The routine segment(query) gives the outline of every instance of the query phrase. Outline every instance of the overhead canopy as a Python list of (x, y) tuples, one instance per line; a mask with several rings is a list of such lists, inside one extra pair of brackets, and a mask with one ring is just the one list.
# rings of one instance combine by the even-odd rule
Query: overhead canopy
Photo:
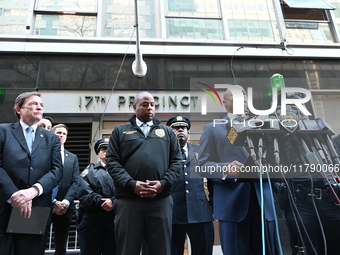
[(325, 0), (282, 0), (291, 8), (296, 8), (315, 9), (320, 9), (335, 10), (336, 8)]

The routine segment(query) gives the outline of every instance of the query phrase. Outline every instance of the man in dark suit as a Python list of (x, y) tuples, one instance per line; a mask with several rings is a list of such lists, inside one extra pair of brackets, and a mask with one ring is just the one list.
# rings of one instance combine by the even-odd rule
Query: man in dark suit
[(179, 179), (175, 184), (171, 193), (174, 202), (173, 206), (172, 221), (172, 255), (183, 255), (184, 251), (184, 246), (186, 235), (188, 235), (190, 240), (192, 255), (198, 255), (200, 254), (211, 255), (213, 250), (214, 234), (212, 211), (209, 205), (206, 194), (204, 190), (203, 178), (189, 170), (194, 169), (198, 164), (198, 154), (199, 146), (188, 142), (188, 135), (190, 127), (190, 120), (182, 115), (168, 119), (167, 125), (171, 127), (176, 135), (180, 144), (182, 152), (182, 170)]
[(37, 126), (37, 124), (42, 117), (43, 113), (43, 103), (39, 93), (35, 92), (27, 92), (19, 95), (16, 99), (14, 107), (15, 114), (21, 120), (13, 124), (1, 124), (0, 127), (0, 234), (0, 255), (7, 255), (13, 254), (18, 255), (25, 255), (29, 254), (40, 255), (44, 254), (47, 238), (47, 231), (42, 235), (20, 234), (12, 234), (6, 233), (6, 229), (13, 206), (19, 208), (21, 216), (25, 218), (30, 218), (32, 210), (32, 206), (47, 207), (51, 207), (51, 201), (52, 189), (58, 184), (62, 177), (62, 162), (60, 154), (60, 141), (56, 135)]
[[(249, 155), (243, 146), (233, 146), (226, 137), (228, 133), (228, 129), (227, 125), (213, 125), (213, 122), (205, 125), (200, 141), (199, 162), (202, 169), (206, 168), (215, 169), (215, 172), (211, 171), (203, 175), (214, 179), (214, 217), (219, 220), (219, 230), (222, 249), (224, 254), (250, 255), (248, 254), (258, 255), (263, 254), (262, 249), (260, 207), (260, 184), (255, 178), (253, 182), (242, 182), (242, 179), (237, 179), (242, 168), (245, 165)], [(267, 182), (263, 186), (264, 198), (264, 209), (266, 221), (266, 248), (267, 254), (276, 254), (275, 243), (275, 215), (272, 206), (273, 199)], [(229, 121), (236, 117), (233, 113), (233, 97), (231, 91), (227, 90), (223, 96), (223, 103), (228, 113), (225, 119)], [(247, 98), (243, 89), (245, 109), (247, 109)], [(218, 170), (223, 168), (223, 172)]]
[(57, 135), (58, 135), (61, 143), (61, 153), (63, 164), (63, 177), (58, 186), (54, 190), (56, 196), (53, 199), (53, 205), (52, 218), (54, 233), (55, 255), (66, 255), (66, 246), (70, 227), (74, 210), (76, 209), (74, 202), (77, 192), (79, 177), (79, 166), (78, 159), (76, 155), (68, 151), (63, 147), (67, 139), (68, 129), (66, 125), (62, 124), (54, 125), (51, 131)]

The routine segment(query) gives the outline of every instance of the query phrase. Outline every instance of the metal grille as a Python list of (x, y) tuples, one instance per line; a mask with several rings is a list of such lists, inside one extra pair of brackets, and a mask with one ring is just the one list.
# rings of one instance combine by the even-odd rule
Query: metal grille
[(68, 128), (69, 133), (68, 134), (67, 140), (65, 144), (65, 148), (71, 152), (77, 155), (79, 162), (79, 170), (81, 171), (86, 168), (90, 162), (90, 148), (91, 136), (92, 124), (90, 123), (64, 123)]

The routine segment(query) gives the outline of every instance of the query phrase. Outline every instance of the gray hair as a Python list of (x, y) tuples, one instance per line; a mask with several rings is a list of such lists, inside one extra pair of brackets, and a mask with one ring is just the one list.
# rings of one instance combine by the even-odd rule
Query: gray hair
[(68, 127), (64, 124), (58, 124), (54, 126), (53, 126), (51, 130), (51, 132), (55, 133), (55, 130), (58, 128), (65, 128), (67, 131), (68, 134)]
[(32, 96), (36, 96), (40, 97), (41, 95), (41, 94), (35, 91), (31, 91), (33, 92), (25, 92), (17, 96), (16, 100), (15, 101), (14, 108), (14, 112), (16, 116), (20, 119), (20, 115), (17, 113), (16, 109), (17, 107), (22, 108), (23, 105), (26, 99)]

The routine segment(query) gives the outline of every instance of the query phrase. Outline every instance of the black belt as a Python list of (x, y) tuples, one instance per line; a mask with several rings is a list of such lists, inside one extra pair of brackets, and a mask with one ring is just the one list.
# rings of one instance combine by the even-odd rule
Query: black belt
[(329, 188), (327, 187), (325, 188), (313, 188), (313, 193), (310, 193), (311, 190), (307, 188), (307, 196), (311, 198), (314, 197), (314, 199), (320, 200), (325, 199), (329, 199)]
[(310, 186), (306, 186), (302, 184), (296, 184), (295, 187), (294, 192), (295, 190), (295, 195), (296, 199), (302, 201), (315, 199), (318, 200), (328, 199), (329, 200), (333, 194), (330, 194), (329, 189), (328, 187), (314, 187), (312, 190)]

